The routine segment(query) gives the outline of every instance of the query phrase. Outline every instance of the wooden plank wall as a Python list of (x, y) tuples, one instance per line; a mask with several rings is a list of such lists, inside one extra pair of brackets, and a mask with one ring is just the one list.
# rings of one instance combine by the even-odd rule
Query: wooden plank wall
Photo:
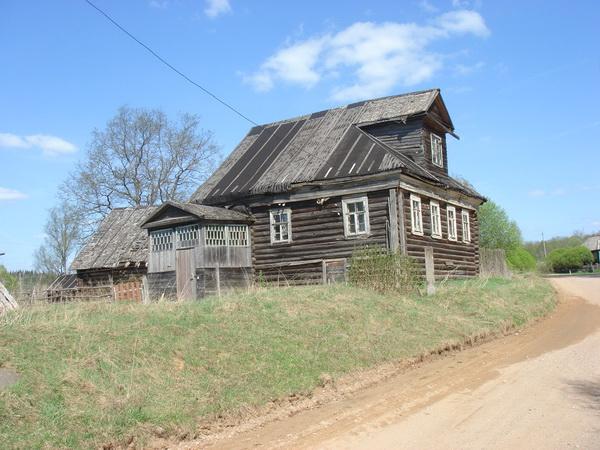
[(255, 220), (253, 231), (253, 255), (256, 279), (260, 281), (296, 284), (318, 282), (322, 282), (322, 259), (350, 258), (354, 250), (369, 245), (387, 246), (388, 200), (389, 190), (368, 193), (370, 225), (370, 236), (355, 238), (345, 238), (344, 233), (341, 197), (332, 197), (321, 206), (316, 203), (316, 199), (307, 201), (290, 203), (285, 206), (291, 208), (292, 232), (292, 243), (280, 244), (270, 244), (269, 207), (257, 207), (252, 210)]
[(434, 257), (435, 275), (438, 280), (445, 277), (454, 278), (477, 276), (479, 272), (479, 228), (477, 216), (474, 211), (469, 211), (471, 230), (471, 243), (463, 243), (461, 208), (456, 206), (458, 241), (448, 241), (446, 203), (438, 200), (441, 212), (442, 239), (431, 238), (431, 218), (429, 200), (425, 195), (420, 195), (422, 206), (423, 227), (424, 231), (423, 236), (412, 234), (410, 202), (410, 192), (402, 190), (399, 195), (402, 195), (405, 220), (405, 229), (407, 254), (415, 259), (424, 270), (425, 260), (424, 247), (429, 246), (433, 248)]

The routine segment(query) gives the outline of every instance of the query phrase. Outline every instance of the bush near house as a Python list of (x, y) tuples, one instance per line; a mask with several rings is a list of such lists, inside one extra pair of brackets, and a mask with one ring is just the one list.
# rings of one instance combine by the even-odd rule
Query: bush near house
[(536, 267), (536, 260), (534, 256), (530, 253), (523, 247), (517, 247), (509, 251), (508, 251), (506, 255), (508, 264), (511, 270), (522, 272), (531, 272), (535, 271)]
[(565, 273), (580, 271), (586, 265), (593, 263), (593, 257), (590, 250), (583, 246), (576, 246), (578, 247), (563, 248), (554, 250), (547, 255), (546, 262), (547, 267), (555, 273)]
[(544, 279), (518, 276), (511, 279), (476, 279), (443, 283), (434, 296), (386, 294), (347, 285), (259, 289), (194, 303), (157, 303), (149, 305), (114, 303), (57, 304), (11, 312), (0, 319), (0, 367), (14, 367), (21, 375), (18, 383), (0, 392), (0, 440), (3, 448), (80, 448), (125, 447), (134, 437), (137, 448), (143, 448), (159, 426), (167, 435), (198, 434), (199, 421), (299, 393), (308, 393), (320, 384), (324, 373), (335, 378), (361, 368), (420, 356), (455, 345), (471, 342), (474, 338), (506, 332), (548, 312), (555, 306), (554, 291)]

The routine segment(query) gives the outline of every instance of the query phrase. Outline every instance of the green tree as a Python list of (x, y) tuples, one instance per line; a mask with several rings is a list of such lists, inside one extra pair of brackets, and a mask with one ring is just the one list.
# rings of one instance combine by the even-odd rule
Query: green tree
[(492, 201), (488, 201), (481, 206), (478, 213), (480, 228), (480, 245), (485, 248), (498, 249), (504, 249), (507, 253), (519, 247), (522, 243), (522, 236), (519, 228), (515, 221), (510, 220), (505, 210)]
[(554, 273), (564, 273), (573, 272), (581, 270), (584, 266), (593, 262), (593, 257), (589, 249), (583, 246), (577, 246), (577, 247), (554, 249), (547, 257), (546, 262)]
[(524, 272), (533, 272), (536, 268), (536, 259), (528, 250), (520, 246), (515, 248), (508, 251), (506, 257), (509, 267), (513, 270)]
[(7, 288), (10, 293), (14, 293), (16, 291), (18, 284), (18, 278), (13, 275), (9, 272), (7, 270), (4, 266), (0, 265), (0, 282)]

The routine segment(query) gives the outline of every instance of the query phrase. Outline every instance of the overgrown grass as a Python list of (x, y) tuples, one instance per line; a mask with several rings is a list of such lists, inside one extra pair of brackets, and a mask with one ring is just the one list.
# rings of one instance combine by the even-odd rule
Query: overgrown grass
[(73, 447), (86, 449), (134, 435), (143, 438), (145, 431), (157, 425), (167, 430), (194, 430), (199, 418), (266, 402), (296, 392), (306, 392), (316, 387), (322, 374), (338, 376), (356, 369), (423, 354), (448, 344), (467, 341), (473, 336), (518, 326), (549, 311), (554, 305), (554, 294), (548, 283), (538, 278), (517, 278), (513, 280), (472, 280), (447, 283), (432, 297), (382, 295), (346, 285), (266, 289), (201, 303), (140, 305), (120, 304), (82, 304), (56, 305), (11, 313), (0, 319), (0, 366), (16, 368), (23, 376), (18, 383), (0, 393), (0, 440), (5, 448)]

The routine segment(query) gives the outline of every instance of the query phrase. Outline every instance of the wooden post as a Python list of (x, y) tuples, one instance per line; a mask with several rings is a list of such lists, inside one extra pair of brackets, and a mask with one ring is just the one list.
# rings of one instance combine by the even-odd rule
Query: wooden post
[(150, 302), (150, 298), (149, 287), (147, 278), (146, 274), (142, 276), (141, 287), (141, 291), (142, 303), (145, 304), (149, 304)]
[(399, 235), (400, 251), (402, 255), (407, 255), (406, 238), (405, 217), (404, 212), (403, 191), (399, 189), (397, 197), (397, 206), (399, 214)]
[(389, 250), (393, 253), (397, 253), (400, 248), (399, 236), (398, 217), (397, 193), (395, 188), (391, 188), (393, 189), (389, 189), (388, 208), (389, 218)]
[(219, 297), (221, 296), (221, 292), (220, 275), (220, 268), (219, 263), (217, 263), (215, 269), (215, 279), (216, 283), (217, 295)]
[(429, 246), (425, 246), (425, 266), (427, 289), (427, 295), (434, 295), (436, 290), (435, 287), (434, 259), (433, 254), (433, 248)]

